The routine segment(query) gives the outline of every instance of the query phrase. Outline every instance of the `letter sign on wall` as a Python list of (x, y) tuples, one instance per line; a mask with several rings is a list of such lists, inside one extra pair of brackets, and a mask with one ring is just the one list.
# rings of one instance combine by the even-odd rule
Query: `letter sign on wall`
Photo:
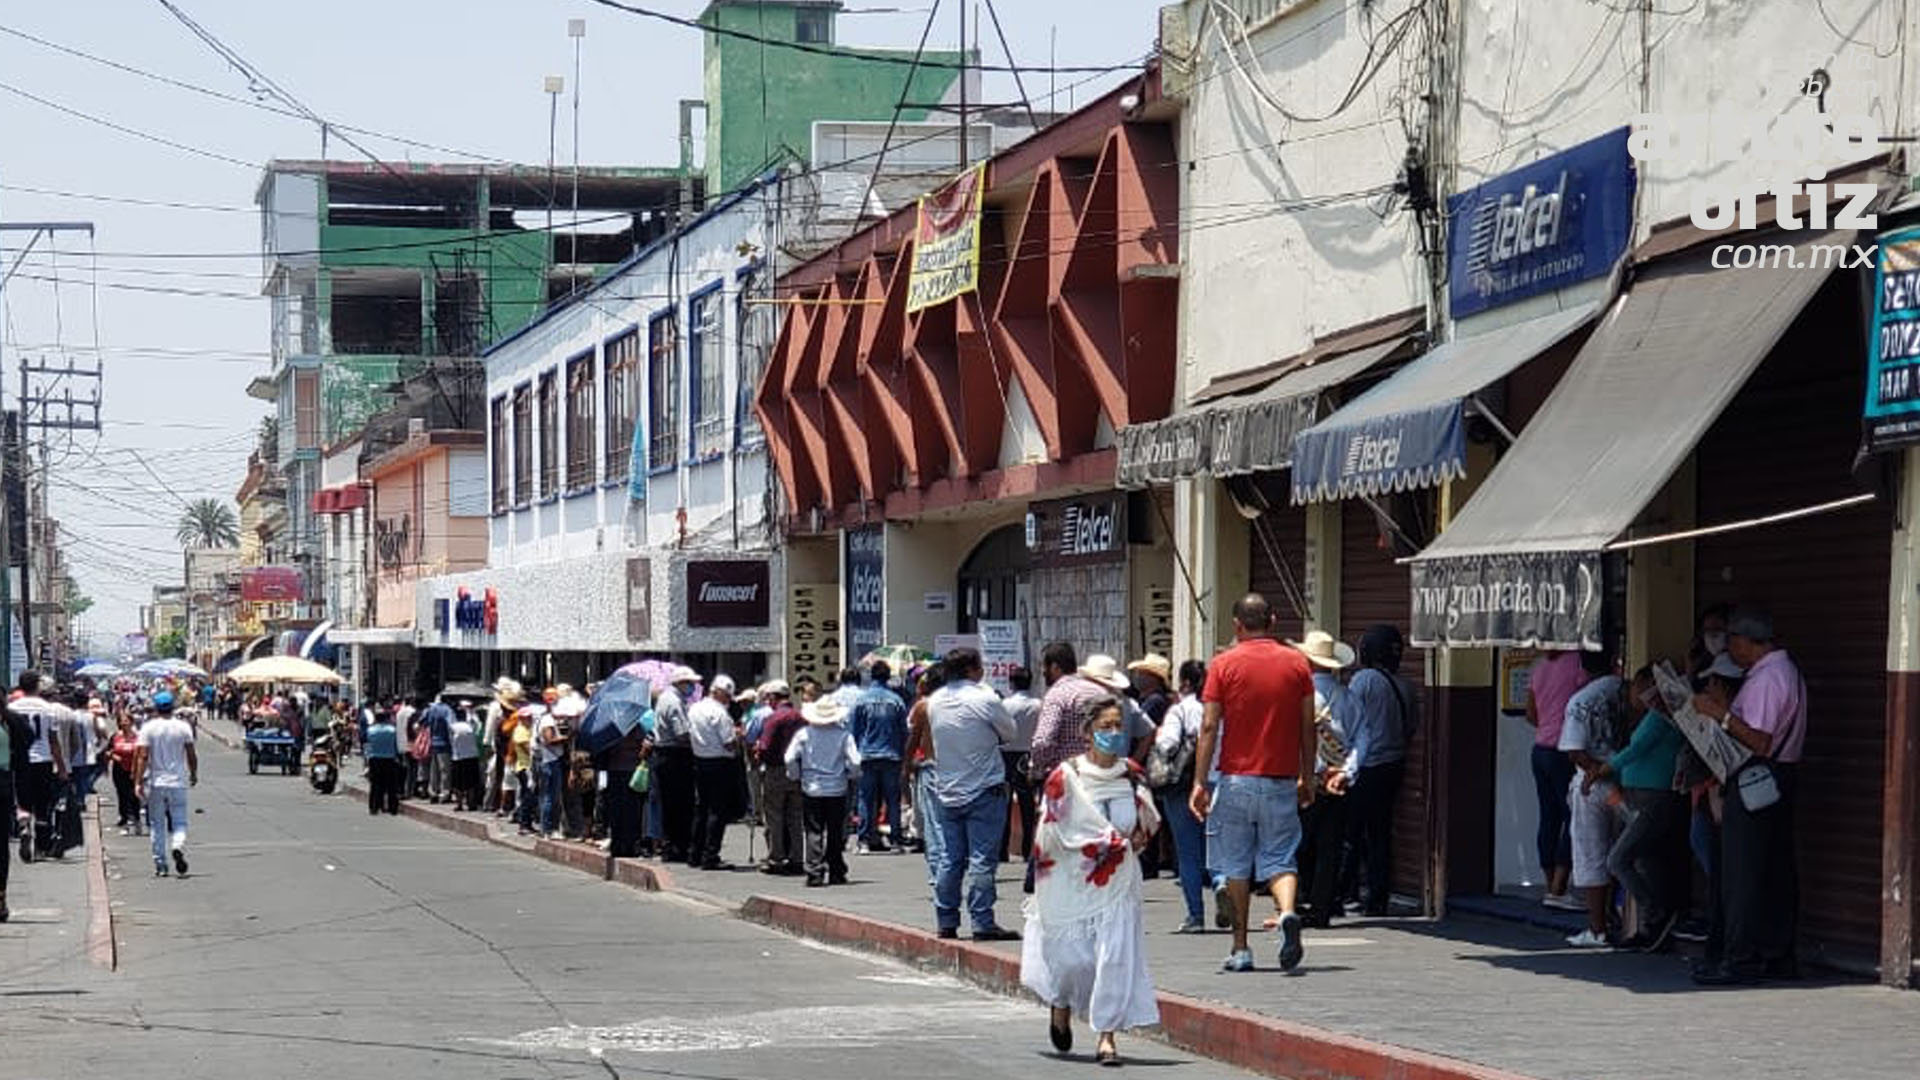
[(687, 599), (687, 626), (697, 628), (767, 628), (770, 623), (770, 566), (766, 561), (730, 561), (689, 561), (686, 565)]

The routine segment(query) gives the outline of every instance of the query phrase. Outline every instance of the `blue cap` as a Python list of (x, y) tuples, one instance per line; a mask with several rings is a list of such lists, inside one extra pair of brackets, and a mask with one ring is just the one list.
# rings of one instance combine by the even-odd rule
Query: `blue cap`
[(174, 697), (170, 691), (163, 690), (153, 694), (152, 704), (155, 709), (166, 711), (171, 709), (174, 704)]

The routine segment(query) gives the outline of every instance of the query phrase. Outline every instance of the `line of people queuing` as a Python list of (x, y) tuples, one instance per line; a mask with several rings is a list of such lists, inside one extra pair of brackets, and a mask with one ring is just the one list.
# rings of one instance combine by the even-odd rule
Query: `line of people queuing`
[[(1762, 608), (1717, 606), (1701, 613), (1685, 668), (1695, 692), (1688, 706), (1734, 740), (1745, 759), (1726, 780), (1716, 777), (1673, 720), (1650, 666), (1624, 677), (1607, 651), (1549, 652), (1529, 672), (1527, 720), (1536, 729), (1532, 763), (1540, 810), (1536, 852), (1547, 882), (1544, 905), (1586, 913), (1587, 926), (1567, 940), (1574, 948), (1665, 951), (1676, 938), (1705, 941), (1705, 958), (1694, 967), (1695, 982), (1712, 986), (1797, 977), (1798, 884), (1793, 842), (1793, 815), (1808, 724), (1807, 685)], [(1613, 899), (1616, 885), (1634, 900), (1639, 930), (1625, 936)], [(1689, 919), (1694, 879), (1688, 856), (1707, 881), (1704, 917)]]

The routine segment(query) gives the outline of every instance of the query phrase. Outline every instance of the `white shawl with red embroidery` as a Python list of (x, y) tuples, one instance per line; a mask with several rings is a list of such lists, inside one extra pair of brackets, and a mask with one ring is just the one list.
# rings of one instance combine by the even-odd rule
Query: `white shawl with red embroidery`
[(1081, 755), (1057, 767), (1045, 782), (1034, 846), (1036, 869), (1035, 893), (1026, 906), (1027, 915), (1038, 919), (1048, 932), (1096, 932), (1103, 915), (1116, 904), (1139, 901), (1142, 877), (1137, 858), (1131, 856), (1131, 839), (1113, 826), (1101, 807), (1117, 799), (1132, 798), (1139, 823), (1149, 834), (1158, 828), (1159, 817), (1136, 766), (1126, 758), (1104, 769)]

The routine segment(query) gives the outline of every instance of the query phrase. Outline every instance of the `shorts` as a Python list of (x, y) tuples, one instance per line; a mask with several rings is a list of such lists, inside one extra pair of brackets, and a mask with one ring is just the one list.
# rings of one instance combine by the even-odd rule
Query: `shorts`
[(1262, 881), (1297, 872), (1296, 856), (1302, 833), (1295, 780), (1245, 775), (1221, 775), (1206, 822), (1208, 868), (1229, 879)]
[(1582, 795), (1580, 788), (1582, 774), (1577, 772), (1567, 792), (1571, 814), (1570, 828), (1572, 853), (1572, 886), (1576, 888), (1592, 888), (1607, 886), (1612, 881), (1606, 862), (1613, 842), (1618, 816), (1614, 808), (1607, 801), (1609, 792), (1615, 790), (1610, 784), (1596, 784), (1590, 795)]

